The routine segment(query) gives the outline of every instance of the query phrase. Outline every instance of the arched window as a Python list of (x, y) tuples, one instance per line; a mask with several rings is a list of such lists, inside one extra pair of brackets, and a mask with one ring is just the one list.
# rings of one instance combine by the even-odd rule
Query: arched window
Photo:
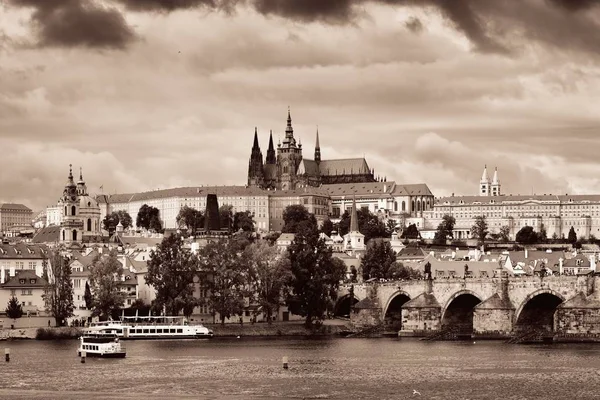
[(288, 167), (287, 165), (283, 167), (283, 173), (286, 174), (288, 173)]
[(62, 232), (62, 240), (65, 241), (66, 237), (64, 229)]
[(88, 219), (87, 222), (87, 231), (91, 231), (92, 229), (92, 223), (91, 219)]
[(64, 211), (64, 215), (66, 216), (68, 211), (67, 210), (67, 206), (65, 206)]
[(73, 206), (71, 206), (71, 215), (74, 216), (76, 215), (76, 208), (73, 204)]
[(396, 200), (394, 203), (394, 211), (397, 212), (398, 210), (398, 203)]
[(418, 199), (417, 202), (417, 211), (421, 211), (421, 203)]
[(406, 211), (406, 202), (404, 201), (402, 201), (402, 211)]
[(77, 232), (78, 231), (74, 230), (72, 232), (72, 239), (73, 241), (77, 241)]
[(415, 210), (415, 202), (413, 199), (411, 205), (412, 205), (411, 210), (411, 212)]

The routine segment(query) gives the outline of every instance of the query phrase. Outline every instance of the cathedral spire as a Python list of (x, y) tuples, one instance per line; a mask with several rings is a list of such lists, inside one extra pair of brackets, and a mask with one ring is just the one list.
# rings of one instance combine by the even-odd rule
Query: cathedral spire
[(291, 115), (289, 105), (288, 107), (288, 113), (286, 131), (286, 139), (293, 139), (293, 132)]
[(358, 224), (358, 219), (356, 205), (356, 199), (354, 194), (353, 197), (351, 215), (351, 219), (349, 232), (357, 232), (359, 231)]
[(496, 167), (494, 172), (492, 184), (499, 184), (498, 176), (498, 172), (497, 167)]
[(316, 137), (316, 141), (314, 157), (315, 162), (320, 163), (321, 159), (320, 145), (319, 142), (319, 134), (318, 127), (317, 125)]
[(489, 183), (489, 176), (487, 170), (487, 165), (485, 165), (484, 168), (483, 175), (482, 173), (481, 183)]
[(259, 146), (257, 132), (257, 127), (255, 127), (254, 141), (252, 150), (256, 149), (259, 149)]
[(85, 182), (83, 181), (82, 172), (82, 167), (80, 167), (80, 173), (79, 182)]
[(72, 168), (72, 164), (69, 164), (69, 172), (67, 184), (66, 186), (75, 186), (74, 180), (73, 177)]
[(266, 160), (266, 164), (276, 164), (276, 158), (275, 151), (273, 143), (272, 130), (270, 132), (269, 142), (269, 146), (267, 151)]

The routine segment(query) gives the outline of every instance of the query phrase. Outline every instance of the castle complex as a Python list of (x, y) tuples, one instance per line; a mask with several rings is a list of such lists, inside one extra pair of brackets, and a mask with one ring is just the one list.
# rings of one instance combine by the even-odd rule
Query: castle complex
[(264, 163), (258, 139), (258, 133), (255, 127), (254, 141), (249, 162), (248, 175), (248, 185), (265, 189), (293, 190), (299, 187), (311, 186), (316, 187), (327, 184), (354, 183), (364, 183), (375, 182), (374, 170), (370, 169), (364, 158), (358, 158), (331, 160), (322, 160), (318, 129), (316, 135), (316, 142), (313, 161), (302, 157), (302, 144), (295, 141), (290, 111), (288, 110), (287, 124), (284, 141), (277, 144), (277, 151), (274, 150), (272, 132), (269, 139), (269, 145)]

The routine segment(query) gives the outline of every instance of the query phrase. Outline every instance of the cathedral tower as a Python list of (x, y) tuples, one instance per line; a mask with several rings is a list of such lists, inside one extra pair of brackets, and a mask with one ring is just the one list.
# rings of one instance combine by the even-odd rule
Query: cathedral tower
[(259, 146), (257, 132), (257, 128), (255, 128), (254, 140), (250, 158), (249, 162), (248, 173), (248, 186), (261, 186), (263, 182), (263, 158), (262, 153)]
[(317, 126), (316, 138), (315, 151), (314, 156), (314, 160), (317, 164), (321, 162), (321, 154), (319, 140), (319, 133), (318, 128)]
[(272, 165), (276, 164), (276, 156), (274, 147), (273, 143), (272, 130), (270, 133), (268, 150), (267, 151), (266, 160), (265, 164)]
[(490, 196), (491, 194), (491, 185), (489, 177), (487, 170), (487, 164), (484, 168), (484, 169), (480, 183), (479, 191), (479, 195), (482, 196)]
[(285, 134), (285, 138), (281, 144), (278, 144), (277, 155), (277, 168), (278, 186), (283, 190), (292, 190), (296, 188), (297, 182), (297, 171), (302, 159), (302, 152), (301, 145), (297, 144), (293, 134), (292, 122), (289, 107), (288, 112), (287, 124)]
[(491, 195), (494, 196), (500, 196), (501, 194), (501, 187), (500, 182), (498, 178), (498, 171), (496, 166), (492, 181), (491, 188)]

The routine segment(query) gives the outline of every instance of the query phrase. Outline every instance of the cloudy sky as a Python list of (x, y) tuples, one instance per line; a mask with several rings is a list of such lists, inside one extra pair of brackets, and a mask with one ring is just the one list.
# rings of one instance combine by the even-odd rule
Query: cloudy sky
[(435, 195), (475, 194), (484, 164), (498, 167), (505, 193), (600, 193), (600, 3), (596, 0), (99, 0), (0, 0), (0, 201), (22, 202), (36, 211), (57, 201), (72, 163), (76, 172), (81, 165), (91, 192), (128, 192), (202, 184), (245, 184), (255, 125), (265, 154), (270, 129), (276, 141), (283, 136), (288, 105), (291, 109), (295, 133), (301, 140), (307, 158), (311, 158), (318, 124), (323, 158), (365, 157), (377, 174), (402, 183), (426, 182)]

